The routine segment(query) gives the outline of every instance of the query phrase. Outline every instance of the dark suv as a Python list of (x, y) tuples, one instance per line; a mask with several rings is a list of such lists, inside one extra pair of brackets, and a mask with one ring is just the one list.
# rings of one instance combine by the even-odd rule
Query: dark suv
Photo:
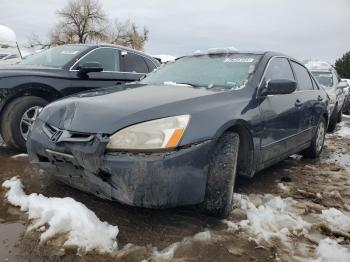
[(29, 129), (41, 109), (47, 104), (62, 97), (86, 90), (121, 84), (139, 79), (159, 66), (159, 62), (153, 58), (135, 50), (113, 45), (96, 45), (76, 44), (55, 47), (30, 56), (19, 64), (0, 68), (0, 130), (5, 143), (10, 147), (21, 150), (25, 150), (25, 143)]

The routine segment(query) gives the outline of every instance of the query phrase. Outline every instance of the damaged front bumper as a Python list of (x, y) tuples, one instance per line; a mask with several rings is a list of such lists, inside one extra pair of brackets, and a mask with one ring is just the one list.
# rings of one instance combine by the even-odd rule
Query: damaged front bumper
[(214, 141), (207, 141), (169, 152), (157, 153), (124, 153), (120, 152), (106, 153), (105, 148), (109, 139), (99, 134), (95, 135), (91, 141), (85, 142), (65, 142), (53, 143), (43, 131), (44, 122), (37, 120), (34, 125), (29, 137), (27, 145), (32, 164), (65, 183), (83, 191), (88, 192), (105, 199), (114, 200), (130, 205), (151, 208), (161, 208), (197, 204), (203, 201), (205, 193), (210, 154)]

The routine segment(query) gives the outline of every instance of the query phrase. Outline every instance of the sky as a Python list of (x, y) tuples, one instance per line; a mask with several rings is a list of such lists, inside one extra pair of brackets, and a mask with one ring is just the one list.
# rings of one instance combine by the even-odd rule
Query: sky
[[(129, 19), (136, 22), (140, 27), (146, 26), (150, 32), (150, 38), (145, 47), (145, 51), (150, 54), (168, 54), (178, 56), (192, 53), (196, 50), (204, 51), (209, 48), (234, 46), (240, 50), (259, 51), (268, 50), (282, 52), (300, 60), (309, 59), (317, 59), (333, 63), (346, 52), (350, 50), (350, 0), (207, 0), (100, 0), (108, 17), (122, 21)], [(0, 25), (8, 26), (15, 31), (20, 44), (25, 44), (29, 35), (34, 32), (44, 40), (50, 30), (58, 20), (56, 10), (62, 8), (68, 0), (0, 0)]]

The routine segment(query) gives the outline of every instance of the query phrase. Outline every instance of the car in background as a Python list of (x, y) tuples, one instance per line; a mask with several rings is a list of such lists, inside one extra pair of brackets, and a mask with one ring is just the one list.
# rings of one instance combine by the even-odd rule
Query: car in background
[(130, 205), (151, 208), (163, 208), (201, 203), (209, 214), (219, 217), (226, 217), (233, 208), (233, 193), (236, 175), (251, 177), (257, 172), (295, 153), (300, 153), (307, 157), (318, 157), (323, 147), (328, 118), (327, 104), (329, 96), (318, 85), (304, 65), (294, 59), (280, 53), (268, 52), (234, 52), (228, 49), (182, 57), (157, 69), (138, 82), (78, 94), (52, 103), (44, 108), (34, 123), (27, 142), (31, 163), (59, 180), (83, 191), (88, 192), (105, 199), (114, 200)]
[(348, 84), (348, 88), (346, 88), (344, 89), (346, 93), (346, 96), (343, 108), (343, 113), (347, 115), (350, 115), (350, 79), (342, 79), (342, 81), (346, 81)]
[(307, 61), (306, 66), (319, 83), (325, 90), (329, 96), (330, 100), (331, 108), (330, 118), (328, 127), (328, 131), (331, 132), (335, 130), (337, 123), (342, 122), (342, 117), (343, 107), (345, 100), (346, 92), (344, 89), (348, 86), (346, 82), (341, 80), (336, 71), (331, 65), (326, 62), (314, 61)]
[(1, 135), (7, 146), (20, 150), (25, 150), (25, 144), (30, 127), (42, 108), (49, 103), (60, 98), (82, 91), (121, 84), (139, 79), (160, 65), (157, 60), (141, 52), (120, 46), (110, 45), (73, 44), (60, 46), (35, 53), (16, 65), (0, 67), (0, 129)]

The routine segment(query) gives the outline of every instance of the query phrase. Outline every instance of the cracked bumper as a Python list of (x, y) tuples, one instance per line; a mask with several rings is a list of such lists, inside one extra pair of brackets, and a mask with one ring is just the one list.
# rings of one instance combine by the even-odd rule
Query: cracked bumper
[(197, 204), (203, 201), (205, 193), (209, 160), (213, 141), (208, 141), (174, 151), (163, 153), (140, 154), (128, 153), (105, 153), (105, 147), (109, 140), (100, 135), (96, 135), (92, 141), (84, 143), (63, 142), (56, 144), (50, 141), (47, 136), (42, 130), (42, 121), (36, 121), (27, 143), (28, 152), (33, 165), (45, 171), (59, 180), (73, 187), (109, 200), (115, 200), (129, 205), (152, 208), (161, 208)]

